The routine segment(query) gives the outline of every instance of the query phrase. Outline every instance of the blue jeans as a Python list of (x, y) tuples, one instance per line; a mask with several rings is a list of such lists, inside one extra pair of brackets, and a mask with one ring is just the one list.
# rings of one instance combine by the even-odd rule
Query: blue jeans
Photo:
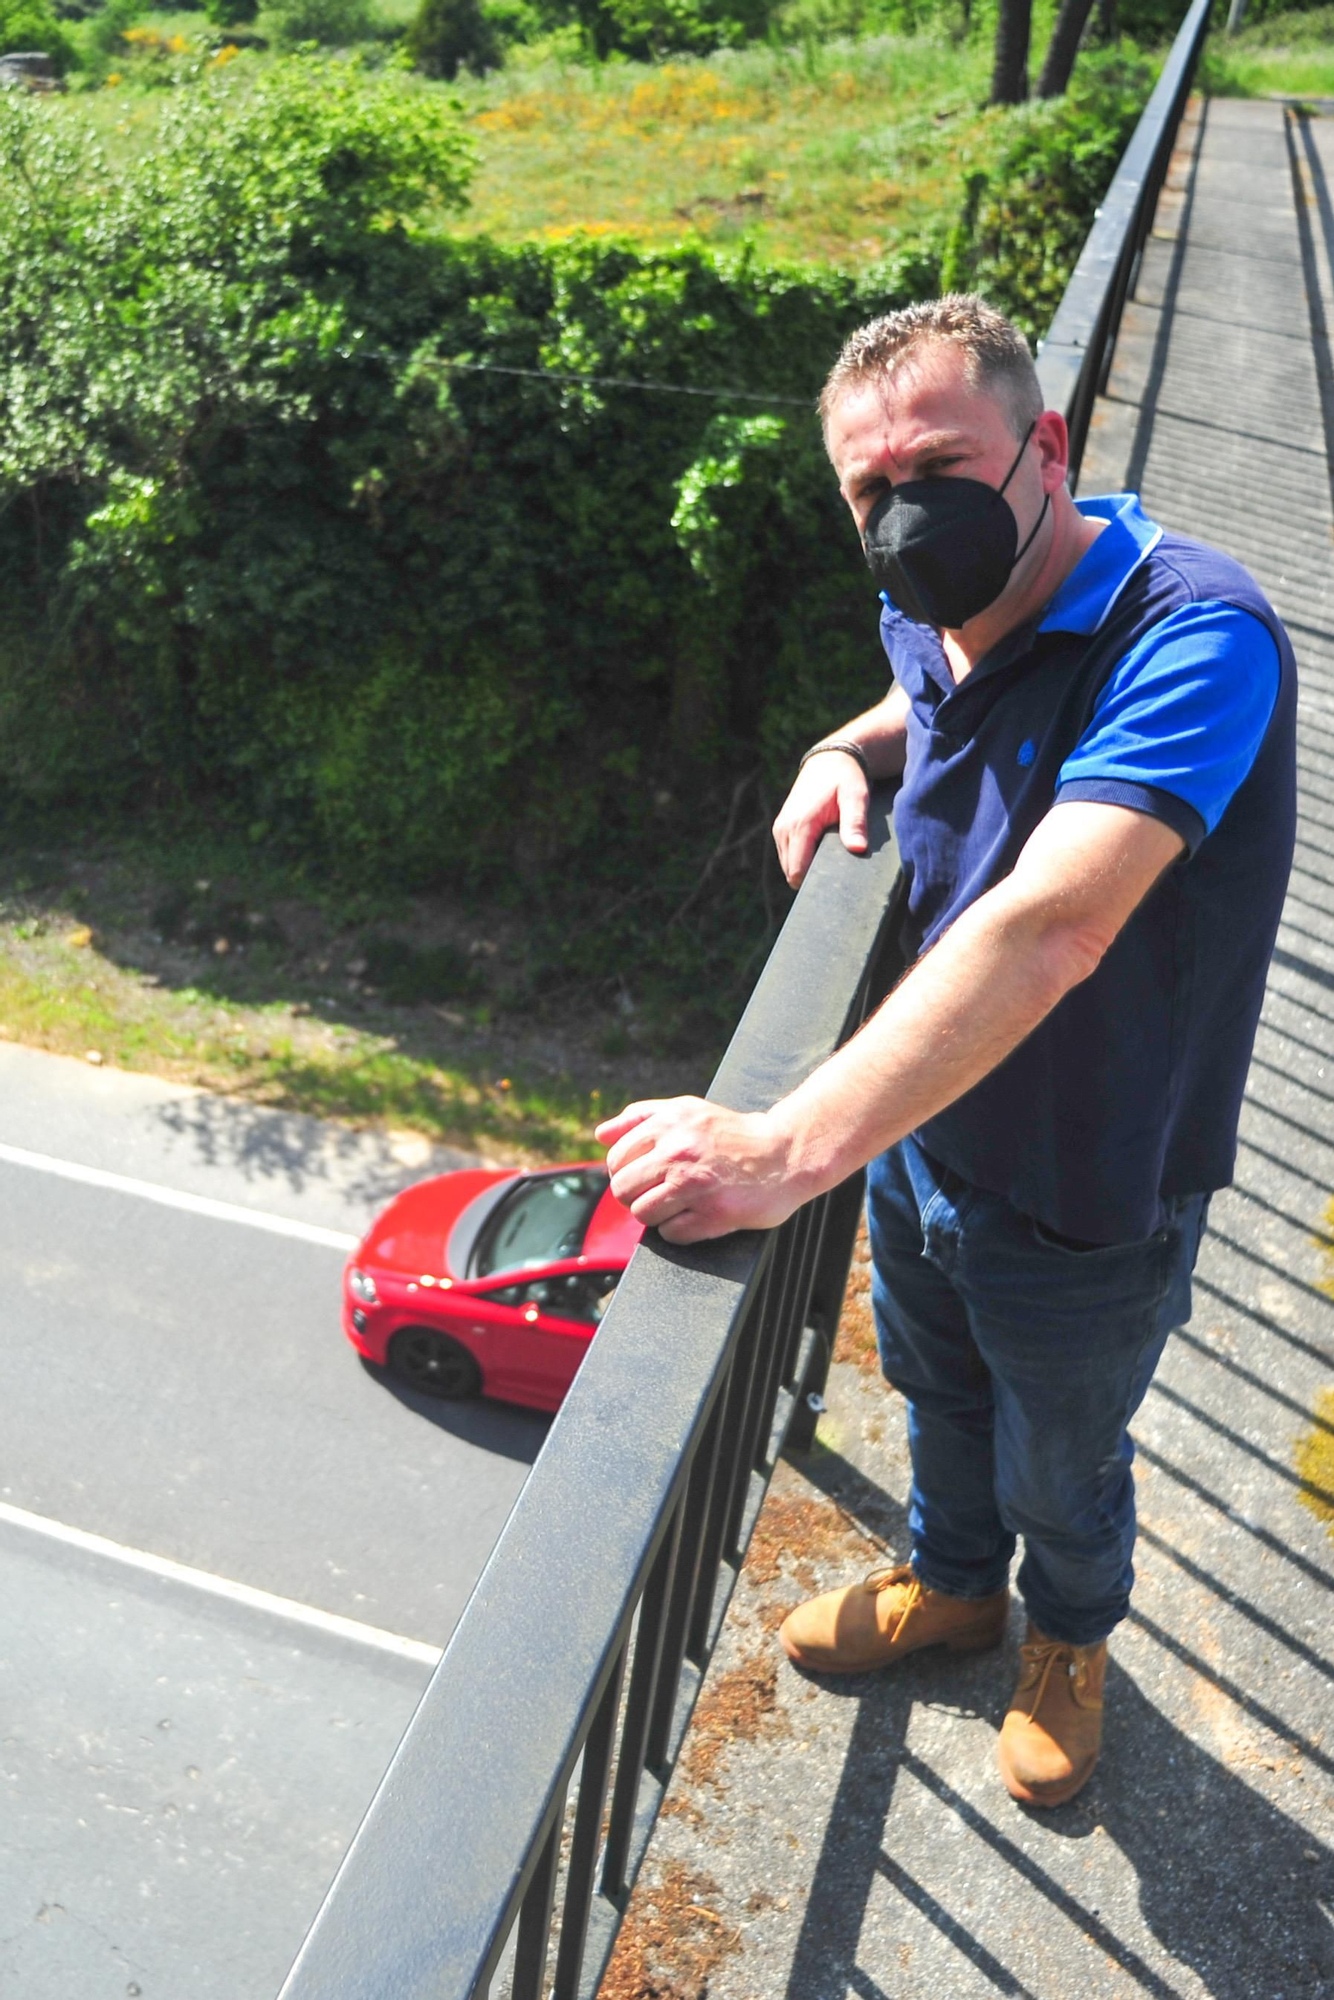
[(1001, 1197), (976, 1188), (937, 1163), (909, 1138), (872, 1163), (867, 1176), (867, 1211), (874, 1272), (873, 1297), (883, 1373), (906, 1399), (913, 1474), (909, 1521), (915, 1569), (925, 1585), (964, 1598), (984, 1597), (1005, 1585), (1019, 1534), (1026, 1544), (1017, 1584), (1033, 1622), (1050, 1637), (1081, 1645), (1103, 1639), (1128, 1611), (1136, 1528), (1129, 1420), (1141, 1402), (1171, 1329), (1190, 1317), (1190, 1278), (1206, 1216), (1207, 1195), (1176, 1202), (1166, 1227), (1142, 1243), (1078, 1249), (1055, 1238)]

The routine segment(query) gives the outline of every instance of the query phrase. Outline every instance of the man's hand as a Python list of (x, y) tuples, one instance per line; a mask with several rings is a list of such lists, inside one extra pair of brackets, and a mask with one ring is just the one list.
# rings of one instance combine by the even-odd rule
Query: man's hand
[(844, 846), (854, 853), (866, 853), (869, 785), (856, 760), (847, 753), (831, 750), (816, 755), (801, 769), (772, 829), (781, 867), (790, 886), (796, 889), (805, 877), (825, 829), (837, 824)]
[(596, 1128), (598, 1142), (607, 1146), (612, 1194), (645, 1225), (658, 1227), (665, 1240), (682, 1245), (700, 1242), (744, 1228), (770, 1228), (785, 1220), (805, 1198), (793, 1171), (791, 1142), (770, 1113), (745, 1114), (691, 1096), (634, 1103)]

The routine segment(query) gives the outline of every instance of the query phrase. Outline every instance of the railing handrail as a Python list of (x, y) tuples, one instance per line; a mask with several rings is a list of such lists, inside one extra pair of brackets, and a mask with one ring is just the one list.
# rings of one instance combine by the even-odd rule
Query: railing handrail
[[(743, 1317), (766, 1278), (774, 1237), (750, 1231), (681, 1252), (651, 1234), (637, 1251), (284, 1987), (285, 2000), (461, 2000), (486, 1990), (516, 1913), (545, 1852), (555, 1853), (566, 1791), (674, 1513), (693, 1451), (715, 1410)], [(713, 1082), (709, 1096), (738, 1110), (765, 1109), (806, 1077), (855, 1027), (892, 917), (898, 870), (886, 788), (873, 797), (871, 852), (855, 859), (834, 839), (824, 841)]]
[(1212, 0), (1192, 0), (1157, 82), (1109, 186), (1039, 352), (1037, 366), (1045, 407), (1063, 411), (1071, 434), (1070, 485), (1076, 484), (1094, 400), (1103, 391), (1125, 301), (1132, 291), (1140, 253), (1149, 232), (1207, 30)]

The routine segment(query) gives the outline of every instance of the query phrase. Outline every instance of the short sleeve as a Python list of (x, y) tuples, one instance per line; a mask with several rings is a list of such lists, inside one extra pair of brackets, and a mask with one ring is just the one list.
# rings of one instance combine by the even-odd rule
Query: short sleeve
[(1192, 852), (1216, 825), (1254, 762), (1278, 697), (1281, 668), (1276, 640), (1262, 620), (1231, 604), (1209, 602), (1186, 605), (1152, 627), (1118, 663), (1100, 693), (1088, 727), (1057, 775), (1057, 801), (1092, 800), (1131, 806), (1172, 824)]

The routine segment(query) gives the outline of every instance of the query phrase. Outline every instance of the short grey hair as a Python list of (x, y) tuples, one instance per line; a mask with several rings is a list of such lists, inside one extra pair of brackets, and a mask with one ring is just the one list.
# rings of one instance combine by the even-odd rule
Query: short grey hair
[(954, 346), (963, 356), (969, 385), (991, 394), (1002, 407), (1015, 437), (1021, 439), (1045, 409), (1033, 359), (1025, 337), (1006, 317), (975, 294), (951, 293), (934, 300), (918, 302), (869, 322), (848, 337), (826, 381), (818, 406), (826, 437), (834, 408), (848, 390), (875, 382), (888, 383), (900, 366), (924, 347), (934, 344)]

